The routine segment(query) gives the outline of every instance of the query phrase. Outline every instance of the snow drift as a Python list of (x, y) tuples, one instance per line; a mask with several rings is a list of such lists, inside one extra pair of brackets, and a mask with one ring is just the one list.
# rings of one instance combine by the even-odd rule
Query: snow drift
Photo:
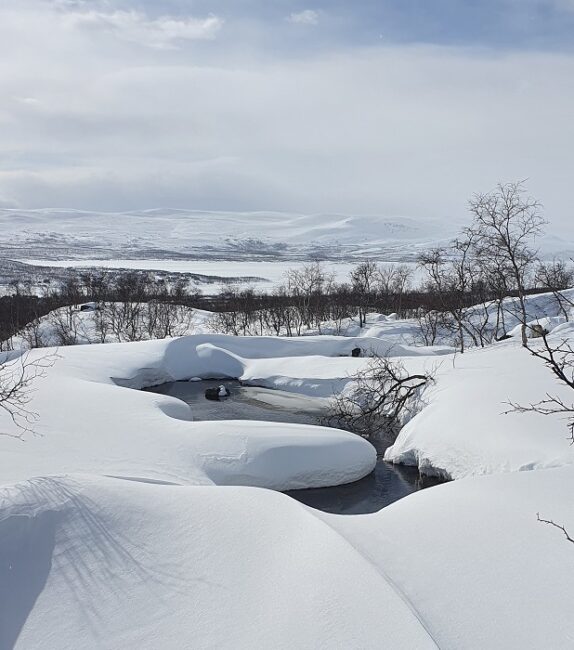
[[(0, 435), (0, 648), (279, 648), (519, 648), (566, 647), (574, 634), (572, 615), (574, 549), (558, 528), (537, 521), (537, 514), (574, 532), (572, 449), (562, 420), (503, 413), (507, 400), (528, 404), (548, 391), (560, 392), (549, 371), (512, 340), (456, 357), (447, 349), (411, 348), (405, 334), (411, 325), (391, 320), (369, 325), (367, 337), (239, 338), (204, 334), (169, 340), (62, 348), (46, 377), (37, 381), (30, 406), (39, 416), (35, 434), (22, 439)], [(412, 495), (374, 515), (338, 516), (319, 513), (279, 493), (264, 489), (331, 485), (357, 479), (372, 470), (376, 453), (369, 443), (349, 433), (320, 427), (245, 421), (194, 422), (190, 408), (175, 398), (133, 390), (165, 381), (233, 377), (252, 383), (324, 398), (343, 388), (367, 360), (348, 356), (355, 345), (370, 346), (395, 354), (408, 369), (435, 368), (436, 384), (424, 393), (418, 412), (404, 428), (386, 458), (463, 479)], [(18, 434), (8, 415), (0, 412), (0, 431)], [(572, 338), (572, 324), (558, 324), (552, 336)], [(47, 351), (33, 350), (30, 359), (42, 357)]]

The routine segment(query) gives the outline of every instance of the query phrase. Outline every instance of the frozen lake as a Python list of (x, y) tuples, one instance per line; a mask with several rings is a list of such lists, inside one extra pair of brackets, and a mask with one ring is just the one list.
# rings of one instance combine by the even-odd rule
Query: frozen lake
[[(319, 425), (325, 412), (325, 401), (282, 391), (242, 385), (234, 380), (193, 382), (174, 382), (146, 390), (179, 398), (191, 406), (195, 420), (253, 420), (287, 422)], [(417, 469), (401, 467), (385, 463), (382, 459), (384, 444), (376, 445), (379, 457), (375, 470), (366, 477), (357, 482), (337, 487), (290, 491), (288, 495), (305, 504), (324, 511), (339, 514), (358, 514), (375, 512), (392, 503), (420, 489), (440, 483), (437, 479), (421, 479)], [(204, 395), (206, 389), (224, 384), (231, 393), (230, 397), (221, 402), (207, 400)]]
[[(129, 269), (159, 271), (178, 273), (189, 273), (213, 277), (236, 278), (257, 278), (261, 281), (250, 283), (260, 288), (269, 288), (284, 282), (286, 273), (290, 269), (299, 269), (310, 262), (282, 260), (266, 261), (246, 260), (240, 261), (210, 260), (179, 260), (117, 259), (113, 260), (91, 259), (69, 260), (19, 259), (15, 261), (34, 266), (79, 269), (93, 268), (110, 269)], [(355, 267), (359, 260), (355, 262), (336, 262), (326, 261), (321, 263), (325, 270), (334, 274), (335, 278), (338, 282), (348, 281), (351, 269)], [(413, 262), (406, 264), (412, 268), (415, 282), (424, 276)], [(210, 292), (218, 291), (221, 287), (221, 283), (216, 283), (203, 287)], [(241, 284), (249, 285), (249, 281)]]

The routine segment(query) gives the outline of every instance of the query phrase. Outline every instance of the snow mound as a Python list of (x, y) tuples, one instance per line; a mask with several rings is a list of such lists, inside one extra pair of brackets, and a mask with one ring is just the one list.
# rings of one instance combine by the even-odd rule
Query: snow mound
[[(324, 517), (373, 563), (375, 569), (386, 574), (418, 615), (439, 648), (506, 650), (510, 649), (569, 648), (574, 631), (570, 605), (574, 590), (571, 578), (574, 570), (574, 546), (566, 541), (562, 531), (538, 521), (536, 515), (564, 526), (574, 538), (574, 508), (571, 497), (574, 486), (574, 467), (496, 475), (458, 481), (418, 492), (372, 515), (357, 517)], [(409, 647), (407, 642), (395, 646), (390, 642), (388, 647)]]
[(568, 435), (564, 420), (559, 417), (550, 417), (533, 413), (523, 414), (512, 412), (512, 404), (528, 406), (541, 400), (549, 392), (570, 400), (569, 389), (559, 385), (544, 364), (515, 342), (510, 341), (484, 349), (472, 350), (441, 366), (437, 372), (436, 385), (425, 394), (426, 405), (401, 431), (394, 445), (386, 450), (385, 459), (392, 462), (418, 466), (422, 472), (456, 478), (475, 475), (559, 466), (574, 463), (574, 447), (568, 444)]
[(393, 647), (430, 648), (434, 645), (410, 608), (390, 584), (355, 547), (311, 511), (284, 495), (257, 489), (177, 487), (86, 477), (36, 479), (2, 490), (0, 518), (0, 647), (33, 648), (258, 648), (369, 648), (384, 639)]
[[(16, 482), (35, 476), (77, 472), (144, 478), (148, 480), (181, 484), (216, 484), (261, 486), (280, 490), (327, 486), (355, 481), (371, 472), (376, 462), (376, 451), (370, 443), (351, 433), (324, 427), (297, 424), (239, 421), (193, 422), (193, 414), (186, 404), (172, 397), (132, 390), (169, 381), (196, 378), (230, 377), (254, 381), (254, 375), (264, 375), (263, 366), (288, 373), (290, 364), (301, 364), (312, 349), (327, 354), (337, 354), (349, 344), (347, 339), (312, 340), (256, 339), (201, 335), (175, 339), (137, 343), (66, 347), (58, 349), (56, 362), (47, 371), (47, 377), (37, 381), (32, 407), (39, 417), (35, 435), (27, 436), (25, 442), (6, 436), (0, 436), (0, 468), (4, 482)], [(0, 415), (0, 430), (15, 434), (20, 433), (3, 411)], [(32, 350), (28, 361), (44, 357), (46, 350)], [(322, 386), (326, 393), (329, 381), (325, 379)], [(286, 376), (285, 381), (298, 381)]]
[(465, 480), (418, 493), (373, 515), (344, 517), (316, 512), (280, 494), (254, 488), (182, 487), (86, 476), (50, 477), (32, 480), (0, 490), (0, 647), (35, 648), (239, 648), (389, 648), (410, 650), (414, 648), (562, 648), (574, 634), (570, 604), (574, 596), (572, 547), (558, 530), (537, 521), (536, 513), (574, 529), (574, 510), (568, 496), (574, 488), (574, 471), (567, 468)]

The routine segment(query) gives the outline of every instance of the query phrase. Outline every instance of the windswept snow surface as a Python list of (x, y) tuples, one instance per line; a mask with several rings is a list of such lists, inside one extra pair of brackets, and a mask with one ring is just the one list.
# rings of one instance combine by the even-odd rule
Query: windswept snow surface
[[(267, 648), (340, 649), (412, 648), (568, 648), (573, 643), (574, 548), (557, 528), (537, 521), (536, 512), (574, 532), (574, 454), (562, 419), (504, 413), (507, 401), (529, 403), (550, 392), (568, 397), (545, 368), (513, 339), (455, 357), (449, 348), (418, 348), (409, 344), (413, 323), (370, 317), (362, 337), (310, 336), (297, 339), (200, 334), (172, 340), (59, 348), (57, 360), (36, 383), (30, 406), (40, 419), (23, 441), (0, 435), (0, 648)], [(371, 516), (336, 516), (318, 512), (270, 489), (333, 485), (357, 479), (373, 469), (376, 454), (368, 442), (343, 431), (300, 425), (242, 421), (193, 422), (190, 407), (174, 398), (132, 389), (173, 380), (230, 377), (323, 399), (349, 385), (349, 375), (369, 360), (349, 356), (355, 345), (390, 353), (412, 370), (435, 370), (437, 383), (423, 394), (414, 414), (387, 455), (390, 460), (417, 464), (429, 472), (439, 471), (461, 480), (412, 495)], [(549, 296), (533, 299), (553, 327), (552, 338), (574, 340), (574, 326), (561, 322)], [(18, 433), (8, 415), (0, 412), (0, 431)], [(32, 350), (29, 359), (45, 355), (47, 350)]]
[(559, 531), (536, 521), (536, 511), (573, 528), (574, 513), (569, 496), (574, 488), (574, 474), (569, 468), (471, 479), (419, 492), (373, 515), (347, 517), (318, 513), (278, 493), (254, 488), (170, 486), (83, 476), (35, 479), (0, 490), (2, 557), (0, 576), (0, 645), (22, 649), (67, 648), (256, 648), (301, 649), (450, 648), (457, 649), (568, 648), (574, 635), (571, 607), (574, 553)]
[(350, 269), (365, 258), (386, 262), (407, 262), (415, 268), (417, 255), (431, 246), (446, 242), (456, 230), (451, 223), (429, 219), (423, 221), (401, 216), (386, 217), (331, 214), (306, 215), (274, 212), (209, 212), (189, 210), (160, 209), (115, 213), (107, 213), (57, 209), (29, 210), (0, 208), (0, 228), (11, 236), (0, 242), (0, 265), (16, 260), (33, 265), (78, 268), (139, 269), (196, 274), (197, 290), (207, 293), (216, 293), (229, 282), (267, 289), (284, 281), (287, 270), (318, 259), (325, 260), (325, 266), (340, 281), (347, 281)]
[(333, 214), (317, 214), (307, 215), (273, 212), (206, 212), (190, 210), (159, 209), (119, 213), (88, 212), (75, 210), (36, 210), (0, 209), (0, 223), (4, 231), (11, 233), (11, 241), (4, 242), (0, 251), (6, 257), (11, 249), (21, 257), (21, 250), (40, 254), (41, 259), (93, 259), (99, 252), (104, 256), (99, 259), (136, 259), (142, 256), (153, 259), (152, 255), (169, 258), (168, 252), (177, 255), (174, 259), (268, 259), (273, 258), (308, 259), (319, 254), (336, 260), (346, 256), (356, 257), (390, 255), (392, 260), (415, 259), (417, 251), (450, 237), (455, 229), (445, 221), (429, 219), (423, 221), (406, 217), (360, 216)]
[[(404, 216), (323, 214), (302, 214), (267, 211), (253, 212), (216, 212), (168, 208), (112, 213), (59, 209), (22, 210), (1, 208), (0, 216), (1, 231), (10, 233), (10, 239), (1, 243), (0, 252), (1, 257), (20, 257), (23, 249), (32, 257), (37, 254), (40, 259), (151, 259), (155, 257), (178, 259), (308, 259), (320, 255), (332, 259), (371, 257), (375, 259), (391, 261), (415, 260), (418, 253), (432, 246), (448, 242), (467, 221), (464, 214), (458, 219), (411, 218)], [(567, 229), (558, 236), (552, 233), (541, 237), (539, 244), (544, 255), (561, 254), (567, 258), (574, 248), (574, 231)]]
[[(412, 610), (386, 578), (341, 535), (310, 510), (282, 494), (251, 488), (215, 488), (159, 486), (133, 482), (77, 477), (31, 481), (3, 491), (14, 505), (0, 524), (0, 530), (10, 539), (9, 552), (13, 568), (8, 585), (0, 581), (0, 620), (5, 642), (20, 633), (16, 648), (285, 648), (375, 648), (382, 641), (390, 647), (433, 648), (434, 644)], [(18, 593), (17, 602), (6, 611), (10, 587)]]

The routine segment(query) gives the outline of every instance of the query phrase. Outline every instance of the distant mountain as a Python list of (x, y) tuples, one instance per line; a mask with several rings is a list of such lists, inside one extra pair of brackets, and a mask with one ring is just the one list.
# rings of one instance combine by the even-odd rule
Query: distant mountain
[(367, 256), (392, 260), (414, 259), (419, 250), (446, 240), (455, 233), (455, 229), (435, 220), (418, 220), (402, 217), (348, 216), (330, 214), (302, 215), (271, 212), (238, 213), (230, 212), (206, 212), (168, 209), (121, 213), (99, 213), (70, 210), (31, 210), (1, 209), (0, 214), (0, 227), (5, 236), (0, 236), (0, 257), (51, 259), (80, 259), (84, 258), (115, 259), (153, 258), (190, 259), (306, 259), (317, 258), (343, 260)]
[[(328, 214), (303, 215), (273, 212), (207, 212), (188, 210), (158, 209), (119, 213), (102, 213), (56, 209), (32, 210), (0, 209), (0, 259), (73, 260), (91, 259), (254, 260), (278, 261), (320, 259), (336, 261), (350, 261), (367, 257), (384, 261), (414, 261), (421, 250), (446, 242), (456, 234), (461, 224), (446, 220)], [(546, 258), (559, 253), (564, 257), (574, 254), (573, 242), (548, 234), (539, 243)]]

